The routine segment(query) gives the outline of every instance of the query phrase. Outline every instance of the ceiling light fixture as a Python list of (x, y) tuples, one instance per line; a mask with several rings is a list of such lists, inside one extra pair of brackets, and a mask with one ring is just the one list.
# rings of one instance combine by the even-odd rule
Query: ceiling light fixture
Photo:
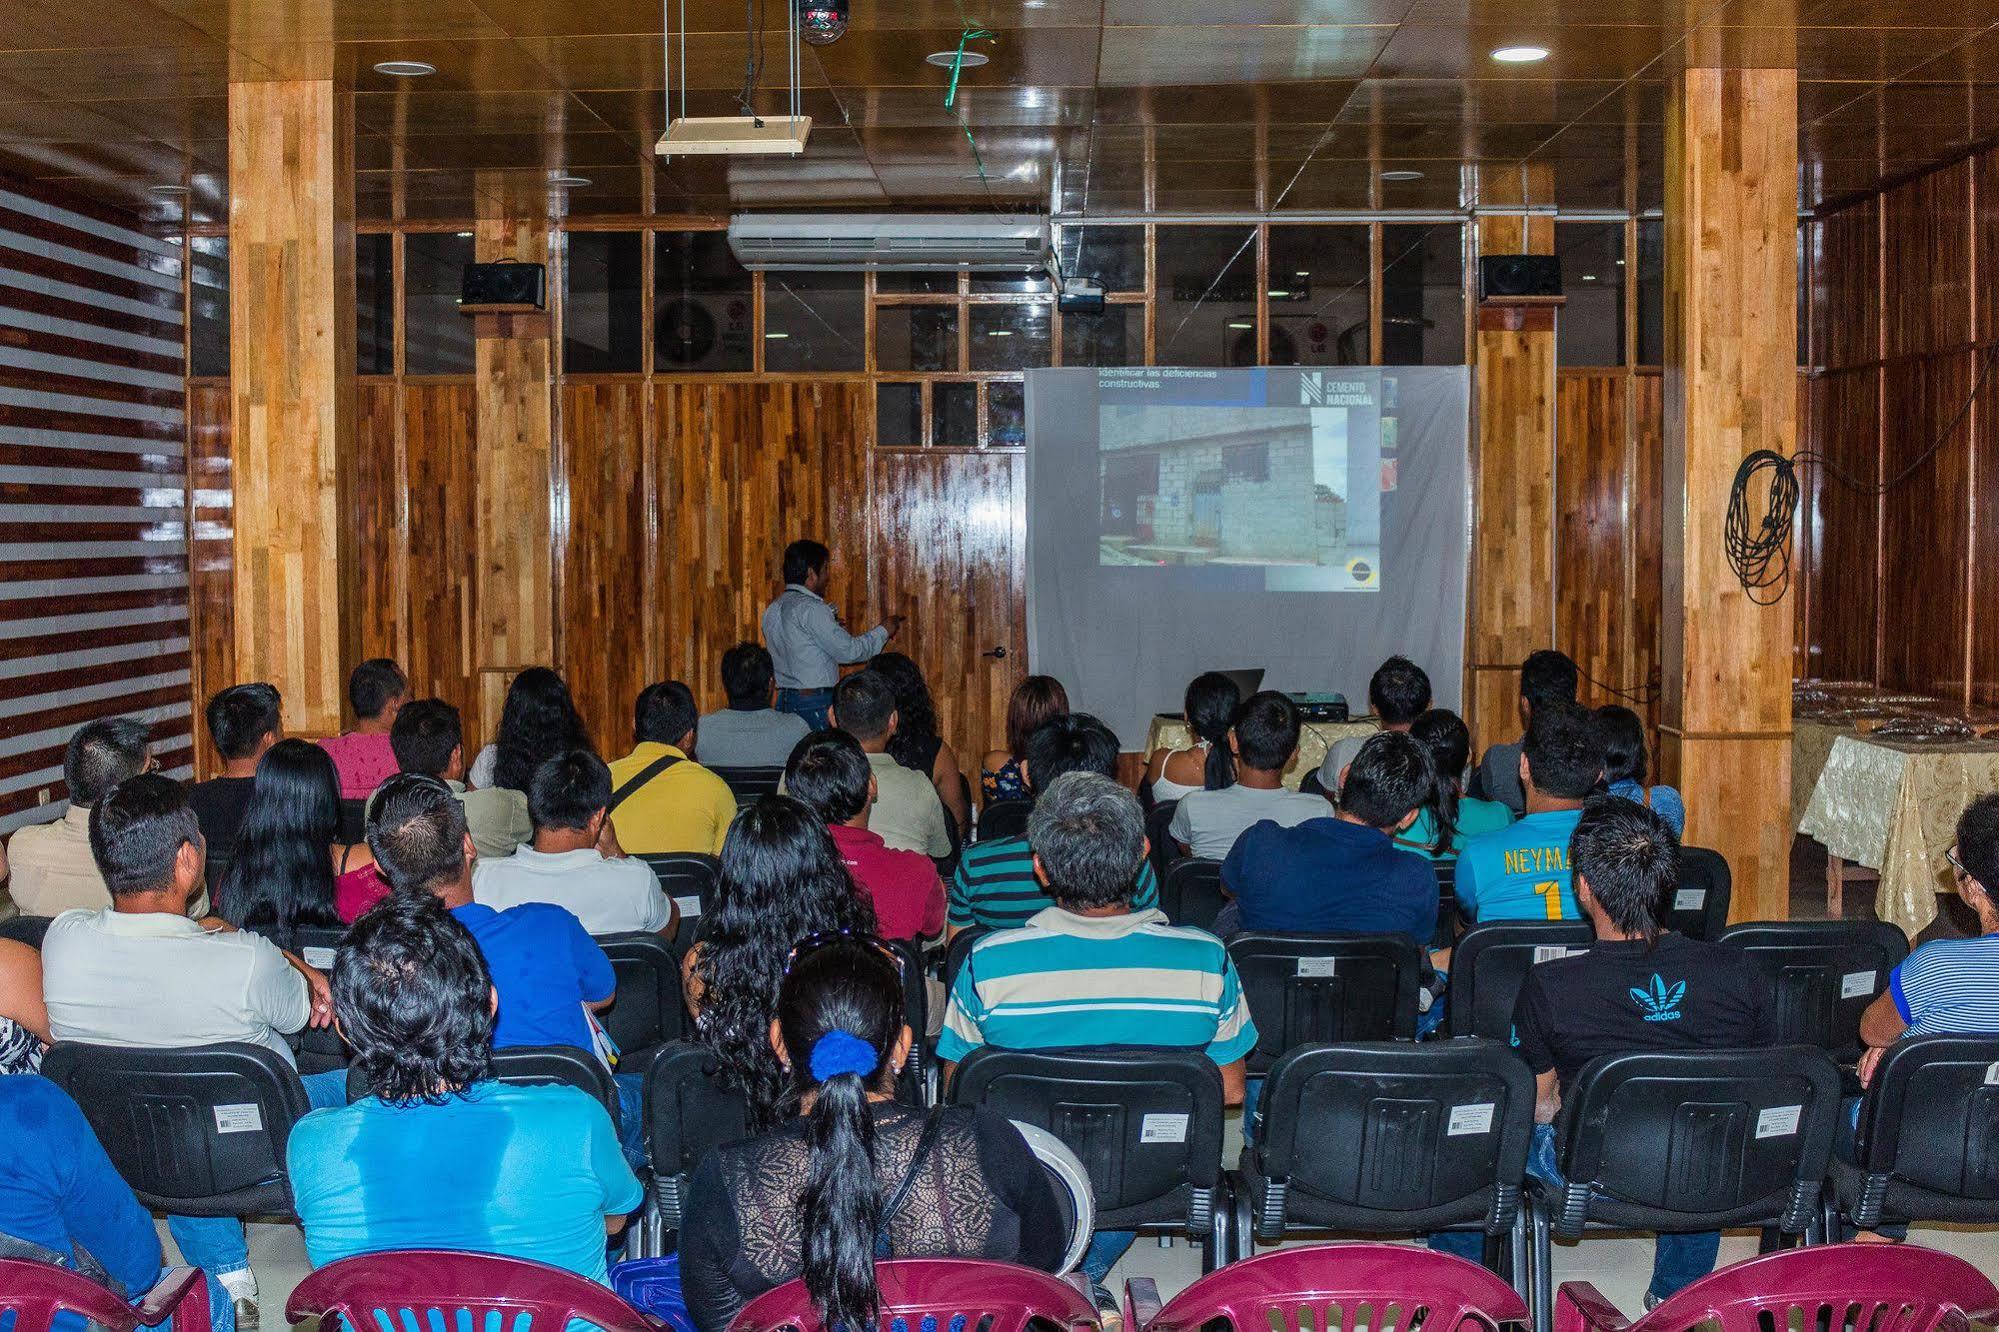
[(1292, 294), (1288, 289), (1270, 289), (1267, 294), (1270, 299), (1289, 299)]
[(462, 239), (472, 238), (474, 233), (470, 231), (460, 231), (455, 233), (455, 237)]
[(764, 336), (766, 340), (786, 340), (790, 336), (788, 332), (778, 331), (767, 332)]
[(591, 179), (577, 175), (562, 173), (551, 174), (548, 184), (553, 188), (566, 189), (588, 187), (593, 183)]
[(924, 57), (926, 63), (942, 68), (948, 69), (957, 63), (961, 69), (979, 68), (989, 63), (989, 57), (984, 53), (968, 49), (962, 52), (962, 61), (958, 50), (949, 50), (930, 53)]
[(1006, 337), (1014, 335), (1014, 330), (1008, 329), (993, 329), (987, 331), (987, 336), (992, 337)]
[(373, 64), (373, 72), (390, 77), (420, 77), (436, 74), (436, 67), (428, 62), (417, 60), (386, 60)]
[(1243, 321), (1232, 321), (1226, 326), (1231, 330), (1245, 331), (1252, 330), (1254, 326), (1253, 322)]
[(1549, 49), (1541, 46), (1524, 44), (1504, 46), (1490, 51), (1490, 59), (1501, 63), (1516, 64), (1534, 63), (1549, 57)]
[(1424, 173), (1418, 170), (1408, 169), (1394, 169), (1381, 172), (1380, 179), (1385, 182), (1407, 182), (1422, 179)]
[(1617, 266), (1625, 266), (1626, 262), (1623, 258), (1619, 258), (1614, 261)]
[(148, 192), (154, 195), (164, 197), (182, 197), (188, 195), (190, 191), (186, 186), (171, 184), (157, 184), (148, 187)]
[(1309, 278), (1310, 274), (1309, 270), (1297, 270), (1294, 275), (1299, 278)]
[(1597, 275), (1591, 273), (1581, 274), (1581, 280), (1587, 282), (1593, 282), (1598, 280)]

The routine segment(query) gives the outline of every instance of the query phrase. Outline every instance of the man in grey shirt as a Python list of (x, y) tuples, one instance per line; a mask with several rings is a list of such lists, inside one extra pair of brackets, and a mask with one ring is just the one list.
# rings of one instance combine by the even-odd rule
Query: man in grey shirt
[(721, 676), (728, 699), (728, 708), (700, 717), (696, 733), (697, 754), (703, 766), (729, 768), (785, 765), (798, 742), (811, 732), (807, 722), (800, 716), (772, 708), (774, 670), (771, 654), (759, 644), (745, 641), (726, 651), (721, 661)]
[(879, 653), (901, 626), (903, 616), (894, 616), (860, 636), (847, 633), (824, 594), (829, 584), (830, 551), (818, 541), (800, 540), (788, 544), (783, 557), (784, 592), (764, 611), (761, 621), (763, 639), (772, 656), (777, 690), (775, 708), (802, 717), (813, 730), (824, 729), (833, 689), (840, 679), (839, 666), (865, 661)]
[[(1573, 705), (1577, 698), (1579, 677), (1577, 665), (1564, 652), (1544, 648), (1529, 655), (1521, 667), (1518, 709), (1523, 734), (1535, 707), (1550, 702)], [(1505, 804), (1517, 818), (1525, 814), (1526, 794), (1519, 775), (1522, 741), (1489, 746), (1467, 783), (1466, 794)]]
[(1197, 858), (1223, 860), (1244, 830), (1268, 820), (1290, 828), (1311, 819), (1331, 817), (1335, 811), (1322, 796), (1286, 790), (1281, 777), (1298, 748), (1301, 723), (1296, 705), (1283, 693), (1262, 690), (1240, 706), (1228, 739), (1237, 760), (1237, 783), (1219, 790), (1190, 792), (1179, 801), (1168, 829), (1171, 837)]
[[(1377, 724), (1381, 730), (1407, 732), (1417, 717), (1431, 707), (1432, 687), (1426, 672), (1406, 657), (1397, 655), (1389, 658), (1374, 672), (1369, 685), (1369, 702)], [(1342, 775), (1371, 735), (1363, 734), (1342, 738), (1331, 745), (1318, 771), (1321, 787), (1336, 800), (1342, 783)]]

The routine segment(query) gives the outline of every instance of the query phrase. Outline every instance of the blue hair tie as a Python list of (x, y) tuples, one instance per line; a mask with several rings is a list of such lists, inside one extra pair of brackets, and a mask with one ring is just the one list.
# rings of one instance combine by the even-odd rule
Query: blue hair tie
[(813, 1043), (809, 1063), (814, 1081), (822, 1083), (842, 1074), (853, 1073), (865, 1078), (874, 1072), (880, 1061), (879, 1052), (868, 1042), (848, 1032), (835, 1029), (825, 1033)]

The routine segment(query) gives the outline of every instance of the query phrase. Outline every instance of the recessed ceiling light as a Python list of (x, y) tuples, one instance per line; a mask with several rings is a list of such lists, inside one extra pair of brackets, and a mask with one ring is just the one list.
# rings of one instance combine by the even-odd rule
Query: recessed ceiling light
[(960, 63), (960, 52), (954, 49), (930, 53), (924, 58), (927, 63), (947, 69), (958, 63), (961, 68), (968, 69), (981, 67), (989, 63), (989, 57), (984, 53), (971, 50), (962, 51), (962, 59)]
[(1231, 330), (1239, 330), (1246, 331), (1254, 328), (1254, 323), (1245, 321), (1233, 321), (1226, 326)]
[(181, 197), (189, 194), (189, 190), (186, 186), (171, 184), (157, 184), (148, 187), (148, 192), (154, 195), (164, 197)]
[(1495, 49), (1490, 54), (1490, 58), (1501, 63), (1521, 64), (1538, 62), (1546, 58), (1550, 54), (1548, 49), (1539, 45), (1508, 45)]
[(564, 173), (551, 174), (548, 184), (553, 188), (580, 188), (589, 186), (593, 183), (590, 178)]
[(1411, 169), (1394, 169), (1381, 172), (1380, 178), (1385, 182), (1405, 182), (1417, 180), (1423, 178), (1423, 172)]
[(392, 77), (420, 77), (436, 74), (436, 67), (430, 63), (418, 60), (387, 60), (373, 64), (373, 70), (379, 74)]
[(1289, 299), (1292, 294), (1288, 289), (1270, 289), (1267, 294), (1269, 298), (1276, 299)]

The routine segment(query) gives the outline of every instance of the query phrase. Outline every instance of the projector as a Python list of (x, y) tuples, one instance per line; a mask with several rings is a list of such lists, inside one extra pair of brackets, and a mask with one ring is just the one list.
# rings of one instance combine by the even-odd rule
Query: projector
[(1087, 278), (1070, 278), (1063, 282), (1058, 297), (1058, 309), (1064, 314), (1101, 314), (1105, 304), (1105, 289), (1101, 283)]
[(1342, 723), (1350, 719), (1348, 703), (1343, 693), (1293, 692), (1289, 696), (1297, 707), (1302, 721)]

